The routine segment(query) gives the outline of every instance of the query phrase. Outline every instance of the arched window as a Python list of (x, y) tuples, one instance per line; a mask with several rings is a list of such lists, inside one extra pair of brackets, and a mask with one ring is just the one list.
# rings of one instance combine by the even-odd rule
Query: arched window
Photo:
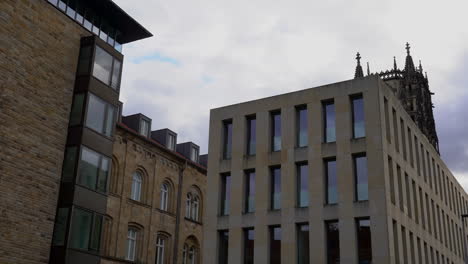
[(131, 199), (136, 201), (140, 201), (141, 195), (142, 185), (143, 177), (140, 172), (134, 172), (132, 178), (132, 184), (131, 195)]
[(199, 251), (199, 244), (198, 240), (195, 236), (191, 235), (185, 240), (184, 244), (183, 253), (183, 259), (182, 263), (185, 264), (196, 264), (201, 263), (200, 258), (198, 253)]
[(187, 218), (191, 218), (191, 214), (192, 200), (192, 196), (189, 192), (187, 195), (186, 202), (186, 216)]
[(161, 194), (160, 209), (166, 211), (168, 210), (169, 187), (168, 187), (167, 183), (163, 183), (161, 187)]
[(188, 248), (187, 244), (184, 244), (183, 248), (182, 257), (182, 264), (187, 264), (187, 258)]
[(156, 250), (156, 264), (164, 264), (165, 258), (165, 248), (166, 240), (164, 237), (160, 236), (157, 237)]
[(135, 261), (136, 257), (137, 240), (138, 230), (134, 228), (129, 228), (128, 230), (127, 239), (127, 243), (126, 260)]
[(199, 200), (198, 196), (196, 196), (193, 198), (192, 205), (192, 214), (191, 218), (196, 221), (198, 221), (199, 215)]
[(190, 246), (189, 255), (189, 264), (196, 264), (196, 249), (192, 246), (191, 248)]

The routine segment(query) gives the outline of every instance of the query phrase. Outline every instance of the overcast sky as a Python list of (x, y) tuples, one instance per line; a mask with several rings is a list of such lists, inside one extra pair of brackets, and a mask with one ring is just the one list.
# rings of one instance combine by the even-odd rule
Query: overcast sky
[(201, 146), (201, 153), (207, 153), (209, 109), (226, 105), (345, 80), (353, 78), (356, 52), (360, 52), (364, 63), (369, 61), (372, 72), (392, 68), (394, 55), (400, 68), (404, 68), (405, 42), (410, 42), (412, 55), (416, 65), (421, 58), (424, 71), (427, 71), (435, 105), (435, 116), (442, 156), (462, 184), (468, 189), (468, 22), (467, 14), (468, 1), (401, 1), (351, 1), (295, 1), (257, 0), (243, 1), (200, 0), (196, 1), (178, 0), (163, 1), (155, 0), (113, 0), (155, 35), (151, 38), (124, 46), (125, 63), (123, 75), (121, 99), (124, 103), (124, 114), (142, 113), (153, 119), (152, 129), (169, 128), (177, 132), (179, 142), (193, 141)]

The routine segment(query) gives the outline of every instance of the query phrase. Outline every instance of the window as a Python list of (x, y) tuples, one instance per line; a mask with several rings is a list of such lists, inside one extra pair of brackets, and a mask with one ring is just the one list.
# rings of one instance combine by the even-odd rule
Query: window
[(194, 147), (191, 147), (190, 155), (190, 159), (195, 162), (198, 162), (198, 158), (199, 154), (197, 153), (199, 153), (198, 148)]
[(271, 210), (277, 210), (281, 208), (281, 168), (279, 167), (272, 167), (270, 170), (271, 180), (270, 185), (271, 191), (270, 200)]
[(256, 117), (254, 116), (249, 116), (251, 117), (247, 117), (247, 155), (255, 155), (256, 153)]
[(328, 101), (323, 103), (323, 109), (324, 131), (324, 142), (326, 143), (335, 142), (336, 140), (336, 129), (335, 110), (334, 101)]
[(192, 246), (193, 247), (190, 247), (188, 258), (189, 260), (189, 264), (196, 264), (196, 253), (197, 253), (196, 249)]
[(332, 160), (325, 160), (325, 169), (326, 197), (326, 203), (329, 204), (334, 204), (338, 203), (338, 196), (337, 175), (336, 160), (334, 159), (330, 159)]
[(88, 103), (87, 110), (86, 119), (85, 123), (86, 127), (90, 128), (96, 131), (109, 137), (112, 135), (114, 124), (115, 107), (94, 95), (90, 93), (88, 97), (89, 102)]
[(175, 140), (175, 136), (171, 134), (168, 134), (168, 142), (167, 144), (168, 148), (174, 151), (175, 151), (175, 145), (176, 147)]
[(127, 237), (127, 247), (126, 260), (135, 261), (136, 259), (136, 248), (138, 231), (137, 230), (133, 228), (129, 228), (128, 230)]
[(149, 121), (145, 119), (142, 119), (140, 120), (139, 133), (142, 135), (146, 137), (149, 135), (150, 126), (150, 122)]
[(399, 137), (398, 133), (397, 118), (396, 110), (393, 107), (392, 109), (392, 120), (393, 124), (394, 142), (396, 151), (399, 152), (400, 150)]
[(358, 219), (357, 222), (357, 229), (358, 251), (358, 258), (359, 264), (371, 264), (372, 262), (372, 244), (371, 239), (370, 220), (368, 219)]
[(80, 50), (78, 65), (77, 74), (78, 76), (83, 75), (89, 75), (90, 71), (92, 56), (92, 46), (82, 46)]
[(65, 243), (65, 238), (67, 225), (69, 210), (69, 208), (64, 207), (66, 208), (59, 208), (57, 211), (57, 215), (55, 221), (53, 237), (53, 242), (51, 243), (55, 246), (63, 246)]
[(223, 231), (219, 231), (218, 242), (218, 263), (221, 264), (228, 264), (228, 253), (229, 235), (229, 231), (225, 230), (221, 230)]
[(364, 201), (368, 200), (368, 177), (367, 162), (367, 158), (365, 155), (361, 154), (354, 156), (355, 181), (355, 186), (356, 200), (359, 201)]
[(229, 215), (230, 192), (231, 178), (230, 174), (222, 174), (221, 177), (221, 186), (220, 190), (221, 190), (220, 196), (221, 194), (220, 201), (221, 199), (220, 215)]
[(352, 114), (353, 134), (353, 138), (360, 138), (365, 137), (365, 128), (364, 107), (364, 102), (362, 94), (357, 96), (353, 96), (351, 99), (352, 109)]
[(75, 146), (68, 146), (65, 151), (64, 160), (62, 168), (62, 181), (65, 182), (72, 182), (74, 177), (75, 171), (75, 167), (77, 159), (77, 147)]
[(156, 250), (156, 264), (164, 264), (165, 262), (165, 249), (166, 239), (161, 236), (159, 236), (157, 237)]
[(187, 244), (184, 244), (183, 248), (182, 257), (182, 264), (187, 264), (187, 260), (188, 246)]
[(307, 124), (307, 110), (306, 106), (301, 106), (296, 108), (296, 118), (297, 130), (296, 141), (297, 147), (304, 147), (308, 145)]
[(297, 227), (297, 263), (300, 264), (309, 264), (309, 225), (307, 224), (299, 224)]
[(186, 197), (186, 217), (189, 218), (191, 217), (192, 201), (192, 197), (191, 193), (188, 193)]
[(84, 250), (88, 251), (99, 252), (100, 246), (101, 233), (102, 223), (102, 216), (96, 214), (90, 211), (84, 210), (77, 208), (73, 208), (73, 211), (71, 223), (71, 230), (70, 247), (72, 248)]
[(169, 188), (167, 184), (165, 183), (164, 182), (161, 186), (161, 196), (160, 205), (160, 209), (164, 211), (168, 211), (168, 207), (169, 193)]
[(386, 136), (388, 143), (391, 143), (390, 124), (389, 115), (388, 102), (387, 98), (384, 97), (384, 114), (385, 120)]
[(107, 85), (110, 85), (113, 89), (118, 90), (120, 83), (121, 62), (114, 58), (108, 53), (98, 46), (96, 46), (95, 53), (95, 58), (93, 70), (93, 76)]
[(192, 206), (192, 214), (191, 219), (197, 221), (199, 220), (199, 204), (200, 202), (198, 196), (195, 196), (193, 200)]
[(72, 108), (70, 113), (70, 117), (69, 126), (72, 126), (81, 124), (83, 110), (83, 106), (85, 98), (85, 94), (75, 94), (73, 100)]
[(270, 245), (269, 256), (269, 263), (272, 264), (280, 264), (281, 262), (281, 227), (277, 226), (272, 226), (274, 227), (270, 227), (269, 232), (270, 240), (269, 247)]
[(83, 146), (82, 147), (81, 152), (81, 156), (79, 166), (79, 184), (94, 190), (101, 192), (106, 192), (107, 188), (107, 180), (110, 168), (110, 159), (102, 155)]
[(244, 229), (244, 252), (243, 250), (244, 256), (244, 264), (253, 264), (254, 262), (254, 229), (250, 228), (248, 229)]
[(232, 153), (232, 120), (227, 120), (223, 121), (223, 159), (231, 159)]
[(281, 112), (276, 111), (278, 112), (271, 112), (271, 151), (280, 151), (281, 149)]
[(400, 134), (401, 132), (402, 145), (403, 157), (406, 162), (407, 159), (407, 146), (406, 139), (405, 128), (404, 121), (401, 117), (400, 119)]
[(394, 205), (396, 204), (395, 193), (395, 183), (393, 169), (393, 164), (392, 159), (389, 155), (388, 159), (388, 163), (389, 177), (390, 184), (391, 200), (392, 204)]
[(245, 189), (244, 212), (246, 213), (250, 213), (255, 211), (255, 171), (246, 171), (245, 174)]
[(330, 264), (340, 263), (340, 257), (339, 236), (339, 225), (338, 221), (328, 221), (329, 222), (326, 222), (327, 250), (327, 263)]
[(140, 201), (141, 197), (142, 187), (143, 177), (141, 173), (137, 171), (138, 172), (134, 172), (132, 176), (132, 184), (131, 195), (131, 199), (136, 201)]
[(308, 205), (308, 164), (304, 163), (302, 164), (297, 164), (297, 203), (298, 207), (307, 207)]

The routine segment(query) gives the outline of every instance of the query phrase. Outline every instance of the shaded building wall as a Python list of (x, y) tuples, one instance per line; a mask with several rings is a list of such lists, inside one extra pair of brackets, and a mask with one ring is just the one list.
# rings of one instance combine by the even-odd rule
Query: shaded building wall
[(29, 0), (20, 1), (12, 0), (2, 0), (0, 4), (0, 55), (0, 121), (0, 263), (47, 263), (49, 255), (54, 223), (67, 128), (70, 111), (81, 37), (89, 35), (89, 33), (45, 1)]

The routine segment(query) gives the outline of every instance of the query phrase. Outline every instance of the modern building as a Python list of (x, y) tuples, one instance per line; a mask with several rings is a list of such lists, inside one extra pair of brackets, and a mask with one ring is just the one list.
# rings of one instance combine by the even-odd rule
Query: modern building
[(152, 36), (148, 31), (110, 0), (1, 0), (0, 5), (0, 71), (0, 121), (0, 250), (0, 263), (101, 263), (102, 227), (108, 204), (108, 179), (112, 170), (112, 156), (123, 60), (122, 45)]
[(270, 263), (357, 263), (361, 264), (376, 263), (383, 264), (430, 263), (463, 264), (463, 242), (466, 238), (460, 215), (468, 209), (468, 196), (439, 156), (438, 141), (433, 122), (431, 97), (427, 77), (423, 76), (422, 67), (415, 69), (408, 45), (405, 69), (400, 70), (395, 66), (393, 70), (364, 77), (359, 56), (355, 79), (224, 107), (211, 110), (206, 209), (204, 224), (204, 264)]
[[(112, 169), (109, 179), (109, 188), (106, 213), (104, 223), (101, 255), (103, 264), (131, 263), (178, 264), (198, 264), (202, 263), (201, 247), (203, 239), (202, 225), (203, 199), (205, 195), (206, 175), (206, 168), (200, 164), (198, 159), (199, 147), (192, 142), (177, 144), (177, 134), (169, 129), (151, 131), (151, 119), (142, 114), (136, 114), (129, 116), (123, 117), (116, 127), (112, 159)], [(185, 150), (176, 152), (180, 148)]]

